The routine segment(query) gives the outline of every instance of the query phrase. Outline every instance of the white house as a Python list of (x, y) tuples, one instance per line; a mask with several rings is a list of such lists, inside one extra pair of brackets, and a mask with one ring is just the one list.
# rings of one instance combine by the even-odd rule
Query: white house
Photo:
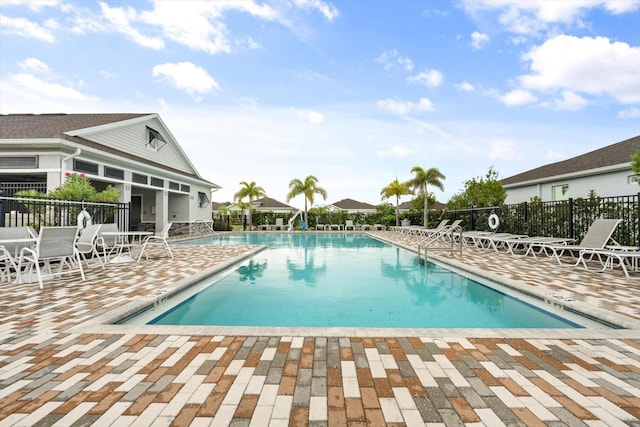
[(0, 189), (5, 197), (21, 190), (34, 188), (42, 192), (50, 191), (60, 186), (68, 173), (84, 173), (99, 192), (111, 184), (119, 191), (120, 202), (131, 203), (129, 226), (135, 227), (142, 222), (153, 222), (158, 230), (168, 222), (173, 222), (176, 229), (200, 221), (211, 221), (211, 193), (221, 187), (202, 178), (158, 114), (0, 114)]
[(506, 178), (501, 181), (507, 192), (506, 204), (512, 204), (530, 201), (534, 197), (538, 197), (543, 201), (557, 201), (572, 198), (588, 197), (590, 191), (594, 190), (597, 196), (623, 196), (637, 194), (640, 190), (638, 176), (632, 170), (630, 156), (640, 149), (640, 135), (576, 157), (537, 168)]

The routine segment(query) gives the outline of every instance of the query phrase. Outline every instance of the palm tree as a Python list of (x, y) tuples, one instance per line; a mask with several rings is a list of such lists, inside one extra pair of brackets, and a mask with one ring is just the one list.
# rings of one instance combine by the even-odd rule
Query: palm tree
[(253, 201), (261, 197), (264, 197), (266, 194), (263, 188), (259, 186), (253, 181), (249, 183), (244, 181), (240, 182), (241, 188), (236, 194), (235, 192), (234, 198), (236, 201), (242, 203), (243, 198), (248, 198), (248, 203), (245, 205), (249, 213), (248, 220), (249, 229), (253, 228), (252, 227), (252, 219)]
[(307, 202), (309, 202), (312, 206), (314, 202), (314, 194), (320, 194), (325, 201), (327, 197), (327, 193), (324, 188), (317, 186), (318, 179), (314, 175), (309, 175), (302, 181), (299, 179), (295, 178), (290, 181), (289, 186), (290, 191), (287, 196), (287, 203), (293, 198), (303, 193), (305, 197), (304, 214), (305, 212), (305, 221), (307, 225), (309, 224)]
[(413, 194), (409, 187), (408, 183), (400, 183), (397, 178), (386, 186), (382, 188), (381, 193), (383, 199), (389, 199), (395, 196), (396, 200), (396, 226), (399, 226), (399, 200), (402, 195)]
[(415, 174), (414, 178), (407, 183), (411, 188), (418, 190), (419, 194), (424, 197), (424, 227), (428, 227), (428, 191), (427, 189), (428, 185), (432, 185), (438, 188), (442, 191), (444, 190), (444, 186), (442, 180), (447, 178), (436, 168), (430, 168), (425, 171), (421, 166), (414, 166), (410, 172)]

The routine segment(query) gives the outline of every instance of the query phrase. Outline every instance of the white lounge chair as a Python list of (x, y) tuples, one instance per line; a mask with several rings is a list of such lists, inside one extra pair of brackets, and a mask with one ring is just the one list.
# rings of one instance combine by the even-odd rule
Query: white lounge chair
[(450, 221), (446, 219), (440, 222), (435, 228), (426, 228), (422, 226), (415, 226), (401, 227), (400, 232), (406, 232), (409, 234), (426, 236), (432, 233), (441, 231)]
[(316, 230), (320, 230), (325, 231), (327, 229), (327, 225), (318, 223), (317, 225), (316, 223)]
[(626, 247), (620, 249), (613, 247), (602, 249), (586, 249), (580, 250), (578, 260), (576, 265), (582, 263), (585, 269), (589, 270), (587, 262), (595, 258), (599, 259), (603, 271), (609, 268), (613, 269), (616, 265), (616, 260), (618, 266), (621, 267), (626, 277), (629, 278), (639, 279), (639, 276), (631, 277), (628, 270), (638, 271), (640, 266), (640, 249), (636, 248)]
[[(80, 272), (83, 281), (85, 277), (80, 256), (75, 244), (78, 230), (77, 227), (52, 227), (42, 226), (34, 249), (25, 247), (21, 249), (19, 260), (18, 259), (17, 279), (20, 284), (26, 275), (29, 275), (35, 271), (39, 284), (40, 289), (43, 289), (43, 276), (59, 276), (66, 273)], [(57, 271), (52, 271), (52, 263), (58, 263)], [(42, 262), (43, 266), (39, 266)]]
[(90, 224), (85, 227), (75, 243), (82, 260), (89, 262), (88, 258), (92, 259), (95, 254), (100, 267), (104, 268), (104, 265), (100, 257), (97, 247), (97, 242), (98, 234), (103, 224)]
[(277, 217), (274, 225), (272, 229), (275, 230), (285, 231), (286, 229), (286, 227), (283, 222), (283, 218), (279, 217)]
[[(552, 258), (555, 258), (559, 264), (562, 264), (560, 256), (567, 254), (575, 258), (575, 254), (582, 250), (589, 249), (604, 249), (609, 242), (617, 226), (623, 220), (619, 219), (597, 219), (592, 224), (579, 244), (573, 245), (557, 245), (545, 243), (536, 243), (531, 246), (539, 248), (539, 253), (545, 253)], [(535, 258), (535, 253), (532, 249), (532, 253)]]
[(167, 240), (172, 223), (170, 222), (165, 225), (162, 231), (158, 234), (149, 236), (145, 239), (138, 256), (138, 260), (139, 262), (143, 254), (148, 261), (148, 256), (147, 249), (148, 249), (154, 246), (159, 246), (163, 248), (169, 256), (170, 258), (174, 258), (170, 248)]
[(351, 229), (355, 231), (355, 226), (353, 222), (353, 220), (345, 220), (344, 230), (346, 231)]

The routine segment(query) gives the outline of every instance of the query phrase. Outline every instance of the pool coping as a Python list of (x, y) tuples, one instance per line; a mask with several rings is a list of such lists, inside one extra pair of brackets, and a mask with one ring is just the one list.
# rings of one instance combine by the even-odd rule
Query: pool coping
[[(577, 313), (581, 316), (601, 319), (608, 323), (620, 326), (624, 329), (568, 328), (555, 328), (551, 329), (535, 328), (383, 328), (357, 327), (280, 327), (258, 326), (179, 326), (157, 325), (130, 325), (116, 323), (165, 300), (199, 283), (203, 278), (220, 273), (232, 266), (268, 248), (266, 245), (261, 245), (253, 250), (204, 270), (196, 274), (162, 288), (162, 292), (153, 292), (149, 295), (72, 327), (69, 332), (86, 333), (117, 333), (191, 335), (203, 336), (208, 335), (262, 336), (341, 337), (347, 336), (360, 337), (430, 337), (434, 338), (474, 336), (481, 338), (562, 338), (573, 339), (623, 338), (640, 339), (640, 322), (606, 310), (590, 306), (579, 306), (579, 302), (556, 298), (526, 289), (523, 283), (503, 276), (470, 268), (460, 261), (456, 261), (433, 254), (429, 256), (436, 261), (469, 274), (495, 282), (518, 292)], [(404, 249), (417, 254), (415, 249), (401, 242), (393, 241), (371, 233), (359, 232), (384, 242)]]

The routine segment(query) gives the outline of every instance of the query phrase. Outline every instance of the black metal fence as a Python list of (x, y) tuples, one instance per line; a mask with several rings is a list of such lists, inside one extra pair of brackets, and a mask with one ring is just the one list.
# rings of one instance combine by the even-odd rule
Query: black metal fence
[[(0, 227), (22, 226), (31, 225), (37, 230), (42, 226), (75, 226), (80, 221), (85, 221), (90, 218), (92, 223), (118, 223), (120, 230), (129, 230), (129, 217), (130, 205), (126, 203), (79, 202), (49, 198), (18, 196), (14, 197), (0, 196)], [(83, 208), (88, 215), (80, 215)]]
[(583, 198), (552, 202), (527, 202), (497, 207), (476, 208), (446, 211), (444, 217), (453, 220), (462, 218), (464, 230), (482, 230), (489, 231), (488, 219), (490, 215), (495, 213), (499, 219), (498, 232), (539, 236), (566, 237), (580, 240), (596, 218), (622, 219), (612, 238), (621, 245), (630, 246), (638, 246), (640, 242), (639, 220), (640, 216), (639, 194), (629, 196)]

